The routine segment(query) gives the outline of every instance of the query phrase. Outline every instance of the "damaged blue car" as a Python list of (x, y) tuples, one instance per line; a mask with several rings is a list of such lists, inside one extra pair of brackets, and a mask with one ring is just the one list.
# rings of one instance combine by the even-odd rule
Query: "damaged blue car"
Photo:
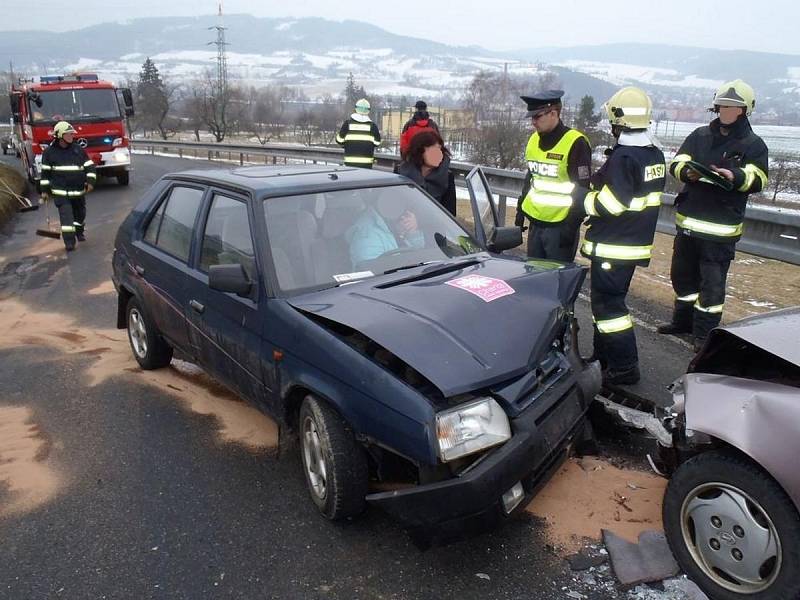
[(485, 175), (477, 168), (465, 179), (471, 200), (458, 221), (416, 185), (399, 175), (369, 170), (314, 165), (183, 172), (167, 175), (155, 184), (119, 228), (113, 259), (113, 278), (118, 294), (117, 327), (127, 330), (133, 354), (143, 369), (166, 367), (176, 350), (278, 421), (282, 436), (296, 435), (309, 494), (323, 516), (333, 520), (356, 516), (369, 504), (377, 505), (410, 527), (462, 531), (468, 525), (483, 527), (515, 512), (547, 479), (587, 428), (585, 415), (600, 385), (599, 367), (579, 358), (573, 305), (586, 273), (581, 267), (501, 255), (522, 242), (520, 228), (503, 226)]

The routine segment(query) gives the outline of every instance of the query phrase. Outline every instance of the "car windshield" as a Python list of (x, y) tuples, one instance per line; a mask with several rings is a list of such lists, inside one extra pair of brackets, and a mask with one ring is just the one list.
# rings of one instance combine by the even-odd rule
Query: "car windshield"
[(285, 293), (333, 287), (385, 273), (471, 254), (481, 250), (471, 236), (431, 199), (412, 185), (393, 186), (336, 191), (265, 199), (264, 207), (271, 254), (280, 289)]
[(110, 89), (76, 89), (74, 90), (58, 90), (39, 92), (38, 96), (41, 102), (41, 107), (36, 101), (31, 101), (30, 105), (33, 123), (47, 123), (65, 120), (71, 122), (79, 122), (83, 121), (119, 119), (121, 115), (115, 92)]

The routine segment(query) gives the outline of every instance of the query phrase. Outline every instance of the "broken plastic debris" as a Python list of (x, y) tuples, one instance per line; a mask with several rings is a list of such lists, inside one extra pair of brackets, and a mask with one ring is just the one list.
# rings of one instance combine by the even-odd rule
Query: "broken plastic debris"
[(489, 581), (491, 579), (489, 575), (484, 573), (476, 573), (476, 577)]

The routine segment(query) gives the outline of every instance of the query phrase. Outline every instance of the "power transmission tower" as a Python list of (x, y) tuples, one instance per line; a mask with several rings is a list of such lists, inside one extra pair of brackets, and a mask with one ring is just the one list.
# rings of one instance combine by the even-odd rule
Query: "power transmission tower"
[(223, 14), (222, 1), (218, 6), (218, 10), (219, 24), (211, 27), (208, 29), (217, 31), (217, 37), (216, 41), (207, 43), (210, 45), (215, 45), (217, 49), (217, 67), (215, 89), (215, 96), (220, 98), (225, 96), (228, 84), (226, 46), (228, 45), (225, 39), (225, 32), (226, 28), (223, 25)]

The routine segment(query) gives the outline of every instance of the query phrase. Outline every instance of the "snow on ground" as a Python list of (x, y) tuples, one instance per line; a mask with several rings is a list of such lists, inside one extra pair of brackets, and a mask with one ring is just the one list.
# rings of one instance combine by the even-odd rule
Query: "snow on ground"
[(625, 85), (632, 82), (636, 82), (675, 87), (698, 88), (709, 88), (714, 89), (723, 83), (723, 80), (704, 79), (693, 75), (686, 76), (673, 69), (653, 67), (619, 63), (612, 63), (578, 60), (568, 60), (563, 62), (553, 63), (557, 66), (561, 66), (600, 78), (616, 85)]

